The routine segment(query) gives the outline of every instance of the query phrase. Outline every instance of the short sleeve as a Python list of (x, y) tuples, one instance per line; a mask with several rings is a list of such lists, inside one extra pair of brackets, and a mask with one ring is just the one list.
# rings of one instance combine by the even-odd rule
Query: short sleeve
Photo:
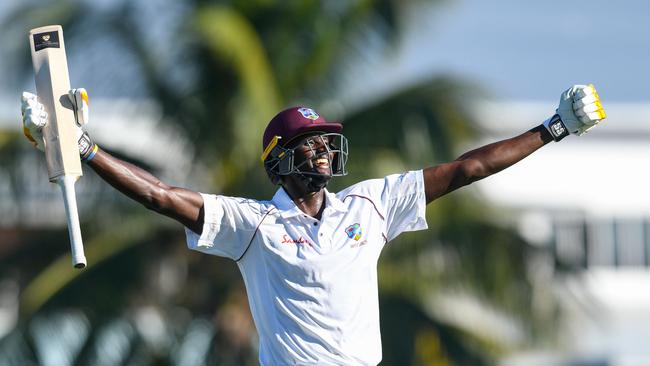
[(186, 227), (186, 238), (187, 244), (190, 249), (214, 255), (235, 259), (240, 258), (250, 243), (262, 217), (261, 213), (265, 207), (258, 201), (242, 198), (205, 194), (201, 193), (204, 203), (204, 222), (201, 236)]
[(386, 233), (389, 242), (403, 232), (422, 230), (427, 228), (426, 215), (426, 199), (425, 195), (423, 174), (422, 170), (418, 170), (399, 174), (390, 175), (384, 178), (384, 187), (381, 196), (382, 204), (386, 213)]

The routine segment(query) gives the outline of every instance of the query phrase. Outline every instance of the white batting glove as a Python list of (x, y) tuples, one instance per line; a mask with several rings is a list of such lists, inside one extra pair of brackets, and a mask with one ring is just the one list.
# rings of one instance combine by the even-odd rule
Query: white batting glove
[(85, 128), (85, 126), (89, 121), (89, 99), (87, 91), (83, 88), (78, 88), (69, 90), (68, 96), (73, 105), (77, 127), (77, 132), (79, 151), (82, 162), (89, 162), (94, 156), (98, 150), (98, 146), (93, 141), (90, 137)]
[[(83, 162), (88, 162), (93, 158), (98, 149), (97, 145), (94, 143), (86, 131), (85, 126), (89, 120), (89, 109), (88, 94), (84, 88), (79, 88), (69, 90), (68, 97), (72, 105), (75, 116), (77, 137), (80, 156)], [(36, 95), (28, 92), (22, 92), (21, 110), (23, 119), (24, 134), (31, 143), (40, 150), (44, 151), (44, 142), (42, 130), (48, 123), (48, 116), (42, 104), (38, 100)]]
[(75, 118), (78, 126), (82, 127), (89, 122), (89, 98), (86, 89), (82, 88), (75, 88), (77, 89), (72, 89), (68, 92), (68, 96), (70, 100), (73, 105), (75, 113)]
[(33, 146), (44, 152), (44, 143), (42, 129), (47, 123), (48, 119), (48, 115), (42, 104), (37, 101), (37, 95), (27, 92), (23, 92), (21, 99), (21, 110), (23, 126), (23, 133)]
[(559, 141), (570, 134), (574, 134), (579, 136), (585, 133), (594, 127), (602, 120), (606, 118), (606, 114), (604, 110), (594, 86), (590, 85), (575, 85), (562, 93), (559, 105), (554, 116), (544, 121), (544, 125), (551, 134), (555, 141)]

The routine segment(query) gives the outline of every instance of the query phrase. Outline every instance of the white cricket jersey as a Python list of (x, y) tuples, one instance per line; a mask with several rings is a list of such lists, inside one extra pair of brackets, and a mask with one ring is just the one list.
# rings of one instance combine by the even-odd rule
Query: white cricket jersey
[(250, 306), (260, 339), (259, 357), (261, 365), (377, 365), (381, 360), (382, 354), (379, 323), (377, 260), (384, 245), (402, 232), (427, 229), (425, 214), (426, 204), (422, 170), (361, 182), (335, 194), (326, 191), (326, 205), (320, 221), (303, 213), (281, 187), (270, 201), (265, 201), (203, 194), (205, 221), (201, 236), (186, 229), (188, 248), (210, 254), (227, 257), (236, 260), (245, 282)]

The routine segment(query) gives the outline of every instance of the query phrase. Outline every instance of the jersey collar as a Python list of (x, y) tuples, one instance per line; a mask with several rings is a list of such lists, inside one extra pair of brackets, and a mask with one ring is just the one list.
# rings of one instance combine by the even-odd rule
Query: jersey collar
[[(304, 215), (304, 214), (297, 206), (281, 186), (276, 192), (272, 199), (273, 204), (278, 208), (281, 217), (286, 218)], [(326, 197), (326, 210), (330, 208), (339, 212), (347, 212), (347, 207), (341, 200), (336, 197), (336, 195), (324, 189)]]

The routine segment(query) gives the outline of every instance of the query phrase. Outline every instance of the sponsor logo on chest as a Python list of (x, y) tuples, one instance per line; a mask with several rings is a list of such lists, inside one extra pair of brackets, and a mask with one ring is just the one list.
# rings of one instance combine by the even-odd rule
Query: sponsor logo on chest
[(281, 244), (292, 244), (306, 246), (304, 245), (312, 246), (312, 243), (308, 240), (306, 239), (302, 236), (296, 237), (298, 238), (293, 238), (287, 234), (283, 234), (281, 241)]

